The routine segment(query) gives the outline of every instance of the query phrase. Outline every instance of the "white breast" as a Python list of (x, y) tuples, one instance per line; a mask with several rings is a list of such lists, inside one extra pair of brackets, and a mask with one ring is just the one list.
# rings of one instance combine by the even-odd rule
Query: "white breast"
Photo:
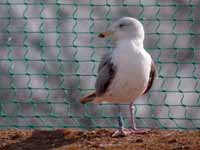
[(148, 83), (151, 65), (151, 57), (143, 48), (143, 47), (140, 48), (135, 46), (134, 43), (130, 42), (124, 42), (119, 45), (115, 50), (113, 50), (112, 60), (113, 64), (117, 67), (117, 72), (114, 78), (105, 95), (104, 100), (111, 102), (124, 103), (135, 99), (143, 93), (146, 88)]

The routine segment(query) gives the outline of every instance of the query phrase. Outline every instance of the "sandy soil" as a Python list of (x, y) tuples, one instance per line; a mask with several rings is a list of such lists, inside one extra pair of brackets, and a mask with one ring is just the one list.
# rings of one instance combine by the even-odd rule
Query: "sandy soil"
[(153, 130), (146, 134), (142, 135), (138, 134), (130, 135), (126, 137), (116, 137), (114, 138), (111, 136), (114, 130), (104, 129), (95, 130), (91, 131), (82, 131), (70, 129), (59, 129), (55, 130), (49, 130), (51, 131), (43, 130), (0, 130), (0, 150), (61, 150), (79, 150), (77, 149), (86, 150), (97, 150), (95, 149), (102, 150), (200, 150), (200, 131), (186, 131), (160, 130)]

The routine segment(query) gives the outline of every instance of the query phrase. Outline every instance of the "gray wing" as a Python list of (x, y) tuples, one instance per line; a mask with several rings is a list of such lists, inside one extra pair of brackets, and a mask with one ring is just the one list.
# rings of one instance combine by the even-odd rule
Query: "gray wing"
[(116, 68), (112, 62), (111, 61), (111, 55), (109, 54), (103, 56), (100, 65), (99, 63), (98, 74), (95, 86), (96, 90), (96, 95), (99, 96), (103, 95), (106, 91), (111, 83), (116, 73)]
[(157, 73), (155, 64), (154, 63), (152, 59), (151, 68), (151, 69), (149, 77), (149, 81), (146, 89), (143, 94), (145, 94), (149, 91), (152, 86)]

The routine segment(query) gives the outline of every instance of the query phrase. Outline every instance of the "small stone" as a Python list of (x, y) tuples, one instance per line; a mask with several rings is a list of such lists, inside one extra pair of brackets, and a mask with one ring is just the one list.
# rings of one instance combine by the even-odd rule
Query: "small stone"
[(143, 141), (143, 139), (136, 139), (135, 142), (138, 143), (142, 143)]
[(177, 142), (176, 139), (172, 139), (168, 140), (168, 143), (173, 143)]

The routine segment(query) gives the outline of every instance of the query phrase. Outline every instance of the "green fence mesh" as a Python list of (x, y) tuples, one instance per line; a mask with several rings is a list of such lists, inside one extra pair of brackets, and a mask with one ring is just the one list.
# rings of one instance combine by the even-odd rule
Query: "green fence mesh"
[[(117, 118), (117, 109), (115, 105), (109, 104), (96, 105), (90, 104), (84, 106), (79, 103), (79, 98), (89, 92), (93, 91), (97, 68), (101, 55), (107, 50), (111, 50), (112, 46), (109, 41), (102, 40), (97, 38), (98, 33), (105, 30), (109, 25), (111, 21), (124, 16), (129, 16), (137, 18), (143, 23), (146, 33), (144, 45), (146, 49), (152, 56), (158, 69), (158, 76), (152, 89), (147, 95), (140, 98), (136, 101), (136, 116), (138, 127), (173, 129), (200, 129), (200, 123), (199, 107), (200, 103), (200, 82), (199, 78), (200, 74), (200, 33), (200, 2), (196, 0), (88, 0), (1, 0), (0, 5), (0, 128), (57, 128), (66, 127), (73, 128), (97, 128), (102, 127), (109, 128), (113, 128), (117, 127), (116, 116)], [(129, 118), (128, 105), (125, 104), (121, 106), (126, 125), (129, 126)]]

